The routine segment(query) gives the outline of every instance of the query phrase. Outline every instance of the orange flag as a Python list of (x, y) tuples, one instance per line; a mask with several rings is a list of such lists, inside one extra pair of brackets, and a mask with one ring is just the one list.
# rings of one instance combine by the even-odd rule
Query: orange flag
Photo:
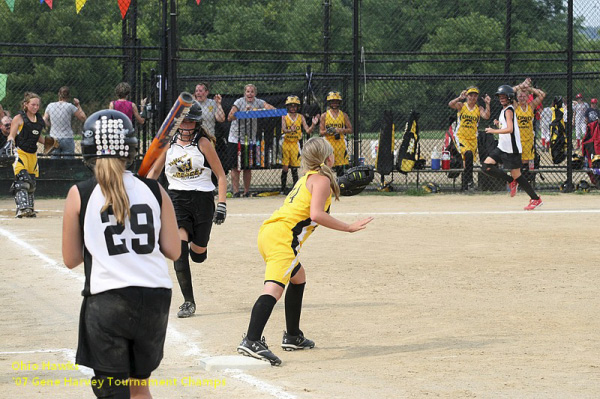
[(49, 7), (51, 10), (53, 7), (53, 0), (45, 0), (45, 2)]
[(121, 13), (122, 19), (124, 19), (131, 2), (131, 0), (118, 0), (119, 6)]
[(196, 0), (197, 5), (199, 5), (201, 1), (202, 0)]

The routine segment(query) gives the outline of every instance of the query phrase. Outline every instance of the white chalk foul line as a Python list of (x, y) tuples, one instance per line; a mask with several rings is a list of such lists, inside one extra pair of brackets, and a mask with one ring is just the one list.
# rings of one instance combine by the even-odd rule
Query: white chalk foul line
[[(429, 216), (452, 215), (523, 215), (556, 214), (589, 214), (600, 213), (600, 209), (551, 209), (545, 210), (541, 209), (537, 209), (533, 211), (518, 210), (496, 211), (492, 210), (470, 211), (407, 211), (385, 212), (332, 212), (332, 215), (349, 216), (359, 216), (363, 215), (374, 216)], [(270, 217), (272, 214), (262, 213), (228, 213), (227, 217)]]
[[(31, 245), (22, 240), (12, 233), (5, 229), (0, 228), (0, 234), (19, 246), (29, 251), (44, 262), (45, 266), (66, 274), (81, 282), (84, 282), (84, 276), (69, 269), (61, 263), (55, 261)], [(226, 369), (225, 372), (233, 378), (248, 384), (254, 387), (260, 391), (278, 399), (294, 399), (297, 397), (282, 390), (282, 389), (236, 369)], [(169, 323), (167, 333), (170, 338), (168, 341), (171, 347), (174, 341), (179, 341), (176, 345), (179, 352), (182, 343), (188, 348), (184, 355), (194, 357), (198, 363), (201, 358), (205, 358), (210, 356), (191, 340)], [(64, 352), (74, 364), (75, 362), (75, 355), (74, 351), (67, 349), (41, 349), (39, 350), (12, 352), (0, 352), (5, 354)], [(82, 373), (87, 376), (92, 377), (94, 371), (84, 366), (79, 366)]]

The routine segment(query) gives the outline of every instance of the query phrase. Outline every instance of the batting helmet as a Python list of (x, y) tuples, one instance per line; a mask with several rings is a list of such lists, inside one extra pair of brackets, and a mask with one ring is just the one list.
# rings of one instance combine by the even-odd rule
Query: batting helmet
[(187, 113), (184, 114), (184, 120), (188, 120), (192, 121), (201, 122), (202, 120), (202, 111), (200, 103), (198, 101), (194, 100)]
[(133, 126), (130, 119), (123, 113), (116, 110), (107, 109), (96, 112), (87, 118), (83, 127), (81, 145), (84, 163), (91, 168), (95, 165), (95, 160), (98, 158), (109, 157), (122, 158), (127, 161), (127, 167), (132, 164), (137, 154), (138, 143)]
[(291, 105), (295, 104), (299, 106), (300, 104), (300, 100), (298, 96), (288, 96), (285, 103), (286, 107), (290, 105)]
[(342, 97), (339, 91), (332, 91), (327, 94), (327, 102), (331, 101), (336, 100), (342, 101)]
[(515, 96), (515, 95), (514, 91), (512, 87), (508, 85), (501, 85), (500, 87), (499, 85), (497, 92), (494, 94), (497, 96), (502, 95), (506, 95), (509, 101), (513, 101)]

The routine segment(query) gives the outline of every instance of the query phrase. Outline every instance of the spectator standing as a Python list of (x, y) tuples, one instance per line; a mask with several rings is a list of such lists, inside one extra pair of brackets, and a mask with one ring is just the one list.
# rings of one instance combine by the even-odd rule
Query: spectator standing
[(550, 145), (550, 125), (552, 121), (553, 112), (551, 107), (544, 107), (541, 112), (540, 115), (541, 140), (542, 146), (542, 151), (548, 152)]
[(490, 103), (491, 99), (487, 94), (484, 98), (485, 108), (477, 104), (479, 95), (479, 91), (477, 87), (471, 86), (461, 92), (459, 96), (448, 103), (449, 107), (458, 111), (457, 116), (457, 127), (455, 131), (458, 141), (459, 149), (462, 155), (464, 169), (461, 180), (461, 191), (466, 191), (474, 188), (473, 175), (473, 164), (477, 154), (478, 145), (477, 140), (478, 125), (481, 118), (485, 119), (489, 119), (490, 115)]
[(3, 148), (6, 144), (10, 131), (12, 119), (8, 116), (5, 116), (1, 118), (0, 132), (1, 132), (0, 137), (0, 148)]
[(353, 130), (348, 114), (344, 113), (340, 108), (342, 100), (341, 92), (333, 91), (328, 93), (326, 98), (328, 106), (327, 111), (321, 115), (320, 124), (320, 135), (324, 137), (330, 143), (334, 150), (334, 164), (333, 168), (338, 176), (342, 176), (345, 169), (349, 163), (349, 157), (346, 139), (346, 135), (351, 134)]
[[(174, 263), (175, 271), (184, 299), (177, 316), (185, 319), (195, 314), (196, 306), (193, 290), (189, 258), (198, 264), (207, 260), (207, 249), (213, 221), (217, 224), (224, 222), (226, 215), (227, 180), (224, 171), (214, 146), (214, 136), (210, 135), (201, 124), (202, 112), (200, 104), (195, 100), (179, 127), (169, 148), (155, 163), (147, 176), (156, 179), (164, 168), (168, 183), (169, 194), (173, 202), (177, 219), (181, 251), (181, 255)], [(215, 210), (213, 172), (218, 180), (218, 204)]]
[(585, 121), (586, 125), (591, 122), (600, 119), (600, 112), (597, 105), (598, 104), (598, 100), (596, 98), (592, 98), (590, 102), (590, 106), (585, 112)]
[(584, 101), (582, 92), (576, 95), (576, 100), (573, 105), (574, 119), (576, 138), (576, 150), (581, 149), (581, 141), (584, 136), (586, 132), (585, 112), (590, 106)]
[(257, 90), (254, 84), (247, 84), (244, 89), (244, 96), (235, 101), (228, 115), (228, 119), (231, 123), (228, 140), (228, 165), (227, 169), (231, 169), (231, 178), (233, 197), (238, 197), (242, 196), (246, 197), (250, 197), (251, 173), (251, 165), (242, 165), (244, 190), (243, 194), (240, 193), (239, 182), (240, 170), (237, 169), (237, 159), (238, 143), (241, 143), (241, 152), (246, 154), (247, 150), (245, 143), (246, 138), (251, 142), (256, 142), (258, 125), (257, 119), (251, 119), (241, 122), (236, 118), (235, 113), (239, 111), (248, 111), (266, 109), (276, 109), (265, 101), (256, 97)]
[(69, 87), (63, 85), (58, 92), (58, 102), (50, 103), (47, 107), (44, 116), (44, 120), (47, 126), (50, 126), (50, 136), (58, 141), (58, 147), (52, 153), (52, 158), (74, 158), (75, 147), (74, 134), (71, 123), (73, 115), (82, 122), (85, 122), (86, 116), (80, 105), (79, 99), (73, 98), (73, 104), (69, 103), (70, 95)]
[[(79, 324), (79, 339), (75, 363), (94, 369), (90, 385), (97, 398), (151, 398), (148, 379), (162, 361), (172, 292), (172, 283), (165, 258), (178, 259), (180, 249), (173, 206), (165, 190), (154, 180), (140, 178), (125, 169), (134, 161), (137, 150), (137, 141), (131, 121), (123, 113), (104, 109), (91, 115), (84, 124), (84, 131), (90, 133), (82, 139), (82, 150), (85, 164), (94, 169), (95, 177), (71, 187), (66, 199), (63, 219), (62, 252), (64, 263), (70, 270), (84, 262), (85, 278)], [(103, 148), (102, 140), (125, 145), (126, 149), (119, 154)]]
[[(134, 117), (137, 122), (142, 126), (145, 122), (145, 118), (142, 117), (138, 111), (136, 104), (128, 100), (131, 90), (131, 86), (125, 82), (121, 82), (116, 86), (115, 91), (118, 100), (110, 102), (109, 108), (114, 109), (123, 113), (129, 117), (132, 122), (134, 121)], [(142, 102), (142, 106), (145, 106), (145, 98)]]
[(215, 122), (225, 122), (225, 114), (221, 104), (222, 98), (220, 94), (216, 94), (213, 99), (208, 99), (209, 92), (208, 83), (199, 83), (195, 89), (195, 98), (201, 106), (202, 114), (202, 125), (211, 136), (215, 137)]

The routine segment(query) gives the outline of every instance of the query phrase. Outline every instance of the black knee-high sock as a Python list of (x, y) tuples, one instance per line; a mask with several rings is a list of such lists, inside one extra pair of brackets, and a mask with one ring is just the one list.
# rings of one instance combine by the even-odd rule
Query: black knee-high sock
[(521, 188), (525, 190), (526, 192), (530, 197), (530, 198), (535, 200), (539, 199), (539, 197), (531, 185), (525, 177), (524, 175), (520, 175), (516, 180)]
[(285, 191), (287, 180), (287, 175), (288, 175), (287, 171), (283, 171), (282, 169), (281, 176), (281, 190), (282, 192)]
[(266, 294), (259, 296), (252, 309), (250, 321), (247, 333), (247, 337), (249, 340), (256, 341), (260, 340), (264, 329), (268, 320), (277, 301), (273, 296)]
[(285, 312), (287, 333), (296, 336), (300, 334), (299, 324), (300, 320), (303, 296), (304, 290), (306, 283), (298, 284), (292, 284), (291, 282), (288, 286), (285, 298)]
[(292, 169), (291, 167), (292, 178), (293, 182), (293, 186), (295, 186), (295, 185), (298, 180), (298, 168), (293, 167)]
[(189, 249), (188, 242), (181, 240), (181, 257), (174, 262), (174, 268), (176, 272), (177, 279), (184, 297), (184, 301), (188, 302), (187, 301), (195, 303), (194, 299), (192, 282), (190, 266), (189, 259)]
[(510, 183), (514, 180), (511, 176), (506, 173), (502, 171), (494, 164), (484, 164), (483, 171), (485, 173), (493, 177), (495, 177), (505, 181), (508, 183)]

